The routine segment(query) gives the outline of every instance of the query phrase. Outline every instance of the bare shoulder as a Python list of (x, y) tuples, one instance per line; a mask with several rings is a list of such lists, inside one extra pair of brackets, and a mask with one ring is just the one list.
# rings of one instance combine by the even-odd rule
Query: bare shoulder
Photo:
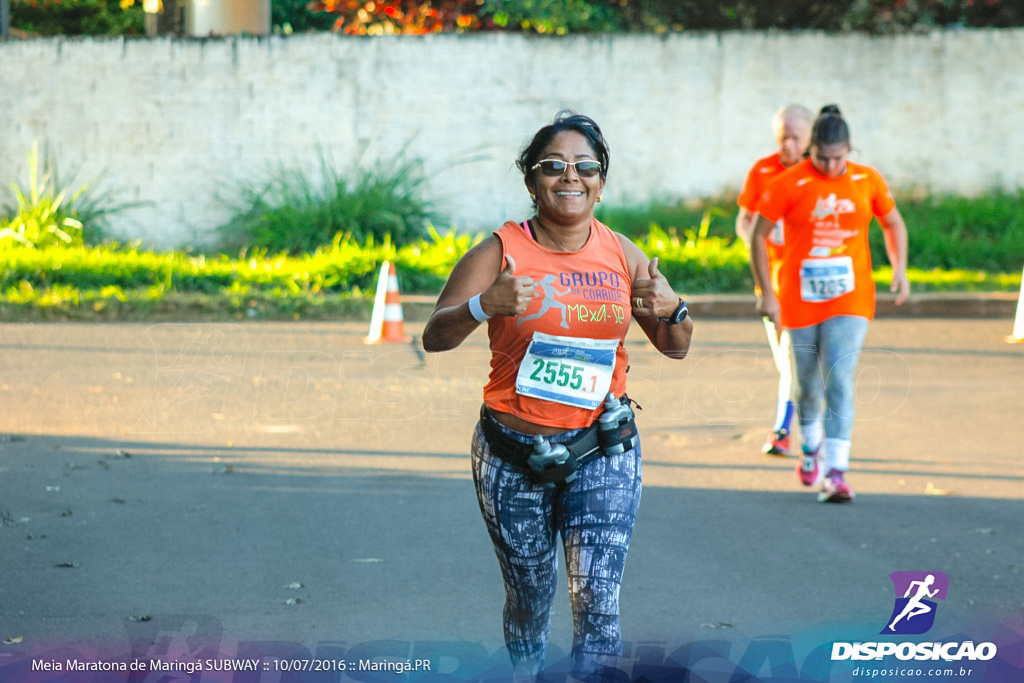
[(503, 247), (500, 239), (493, 232), (468, 250), (460, 260), (459, 265), (467, 266), (474, 270), (479, 269), (494, 269), (494, 276), (502, 267)]
[(628, 237), (620, 233), (613, 231), (619, 242), (626, 260), (629, 269), (632, 274), (634, 279), (638, 278), (638, 273), (646, 273), (649, 260), (642, 250)]
[(501, 271), (503, 256), (503, 247), (499, 238), (491, 234), (466, 252), (455, 265), (438, 299), (438, 308), (464, 302), (474, 295), (483, 291), (491, 284)]

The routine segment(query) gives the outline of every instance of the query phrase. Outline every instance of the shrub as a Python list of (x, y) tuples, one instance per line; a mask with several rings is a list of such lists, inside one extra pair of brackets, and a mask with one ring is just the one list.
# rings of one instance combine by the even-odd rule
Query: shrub
[(614, 32), (624, 29), (621, 13), (618, 8), (609, 4), (584, 0), (530, 0), (511, 2), (504, 0), (483, 0), (479, 8), (479, 15), (485, 18), (484, 25), (490, 28), (532, 31), (543, 34), (563, 35), (569, 33), (596, 32)]
[(688, 229), (682, 235), (675, 229), (667, 231), (653, 224), (647, 236), (635, 241), (649, 257), (659, 256), (659, 269), (674, 286), (689, 293), (741, 292), (752, 290), (752, 278), (749, 266), (747, 249), (740, 240), (730, 238), (709, 236), (710, 214), (706, 214), (698, 230)]
[(261, 186), (245, 185), (238, 190), (238, 198), (228, 201), (236, 213), (235, 217), (219, 228), (221, 248), (230, 252), (250, 248), (294, 254), (309, 252), (334, 243), (339, 235), (347, 235), (359, 243), (368, 238), (381, 242), (392, 240), (399, 246), (427, 236), (427, 225), (436, 215), (430, 203), (420, 196), (424, 179), (420, 162), (400, 157), (390, 161), (382, 161), (369, 170), (358, 169), (346, 177), (320, 152), (320, 181), (296, 168), (279, 166), (271, 171), (271, 180)]
[(479, 26), (477, 0), (313, 0), (307, 6), (309, 12), (332, 17), (332, 30), (349, 34), (362, 35), (407, 34), (423, 34), (441, 32), (460, 32)]
[(311, 9), (311, 3), (307, 0), (273, 0), (271, 10), (271, 21), (275, 30), (283, 33), (300, 32), (327, 31), (334, 27), (336, 16), (328, 12), (317, 9)]
[(142, 5), (131, 0), (13, 0), (10, 7), (10, 27), (29, 33), (47, 36), (56, 35), (143, 35), (145, 31), (145, 19)]
[[(491, 30), (527, 31), (548, 34), (612, 32), (658, 32), (692, 30), (786, 30), (863, 31), (873, 33), (891, 33), (946, 26), (1011, 27), (1024, 25), (1024, 4), (1015, 0), (767, 0), (470, 0), (272, 0), (272, 23), (280, 32), (328, 30), (360, 35), (413, 34)], [(11, 27), (40, 35), (143, 35), (145, 19), (140, 3), (135, 0), (12, 0)]]
[[(96, 190), (97, 181), (87, 182), (76, 189), (62, 182), (52, 153), (48, 151), (40, 161), (38, 143), (34, 143), (27, 156), (29, 176), (26, 185), (12, 184), (13, 203), (8, 204), (0, 213), (0, 245), (15, 243), (25, 246), (43, 248), (55, 245), (78, 245), (84, 242), (98, 243), (105, 237), (106, 217), (137, 205), (138, 203), (115, 203), (112, 191), (100, 192)], [(71, 175), (72, 180), (78, 174), (74, 171)]]
[[(297, 12), (306, 11), (334, 17), (333, 30), (359, 34), (458, 32), (484, 30), (526, 31), (549, 34), (612, 32), (656, 32), (695, 30), (787, 30), (860, 31), (872, 33), (893, 33), (948, 26), (1009, 27), (1024, 25), (1024, 4), (1016, 0), (805, 0), (498, 0), (315, 0), (305, 9), (294, 7)], [(274, 0), (277, 4), (297, 2), (293, 0)]]

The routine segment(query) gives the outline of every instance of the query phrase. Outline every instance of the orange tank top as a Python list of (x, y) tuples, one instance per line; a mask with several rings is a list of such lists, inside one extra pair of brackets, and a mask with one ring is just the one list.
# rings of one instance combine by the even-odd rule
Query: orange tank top
[(508, 221), (495, 233), (502, 243), (503, 257), (511, 255), (517, 265), (516, 276), (528, 276), (534, 280), (533, 300), (522, 317), (496, 316), (487, 321), (491, 358), (489, 380), (484, 389), (484, 401), (490, 409), (515, 415), (532, 423), (569, 430), (589, 426), (600, 412), (600, 405), (609, 390), (620, 398), (625, 392), (625, 374), (628, 358), (623, 342), (631, 320), (631, 275), (618, 238), (608, 227), (594, 219), (587, 243), (578, 252), (557, 252), (538, 245), (524, 225)]

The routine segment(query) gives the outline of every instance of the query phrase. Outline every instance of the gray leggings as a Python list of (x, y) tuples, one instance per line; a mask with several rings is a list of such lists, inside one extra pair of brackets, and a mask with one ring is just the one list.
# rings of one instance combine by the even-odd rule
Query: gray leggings
[[(614, 457), (596, 457), (585, 464), (571, 483), (551, 489), (531, 484), (524, 473), (491, 452), (478, 423), (473, 435), (472, 450), (473, 473), (479, 504), (501, 568), (505, 586), (504, 631), (506, 644), (517, 675), (537, 674), (543, 664), (550, 630), (550, 612), (558, 580), (557, 533), (563, 538), (570, 600), (574, 619), (572, 666), (574, 675), (599, 677), (613, 672), (604, 666), (622, 654), (622, 642), (619, 624), (619, 590), (630, 538), (635, 524), (641, 493), (641, 446)], [(551, 443), (565, 443), (579, 433), (579, 429), (549, 437)], [(527, 444), (531, 437), (494, 423), (507, 434)]]
[(825, 437), (849, 441), (851, 437), (855, 414), (855, 375), (859, 357), (869, 324), (867, 318), (843, 315), (831, 317), (819, 324), (789, 330), (799, 389), (799, 418), (801, 427), (805, 428), (824, 418)]

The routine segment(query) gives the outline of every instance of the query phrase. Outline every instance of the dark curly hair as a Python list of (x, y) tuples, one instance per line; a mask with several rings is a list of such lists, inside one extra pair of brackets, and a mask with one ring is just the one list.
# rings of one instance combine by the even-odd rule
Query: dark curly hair
[(539, 161), (544, 150), (559, 132), (574, 131), (586, 137), (595, 152), (596, 158), (601, 164), (600, 176), (604, 180), (607, 176), (610, 159), (608, 146), (598, 125), (593, 119), (569, 110), (562, 110), (556, 115), (553, 123), (543, 127), (535, 134), (530, 142), (522, 151), (515, 164), (525, 177), (529, 177), (532, 167)]

